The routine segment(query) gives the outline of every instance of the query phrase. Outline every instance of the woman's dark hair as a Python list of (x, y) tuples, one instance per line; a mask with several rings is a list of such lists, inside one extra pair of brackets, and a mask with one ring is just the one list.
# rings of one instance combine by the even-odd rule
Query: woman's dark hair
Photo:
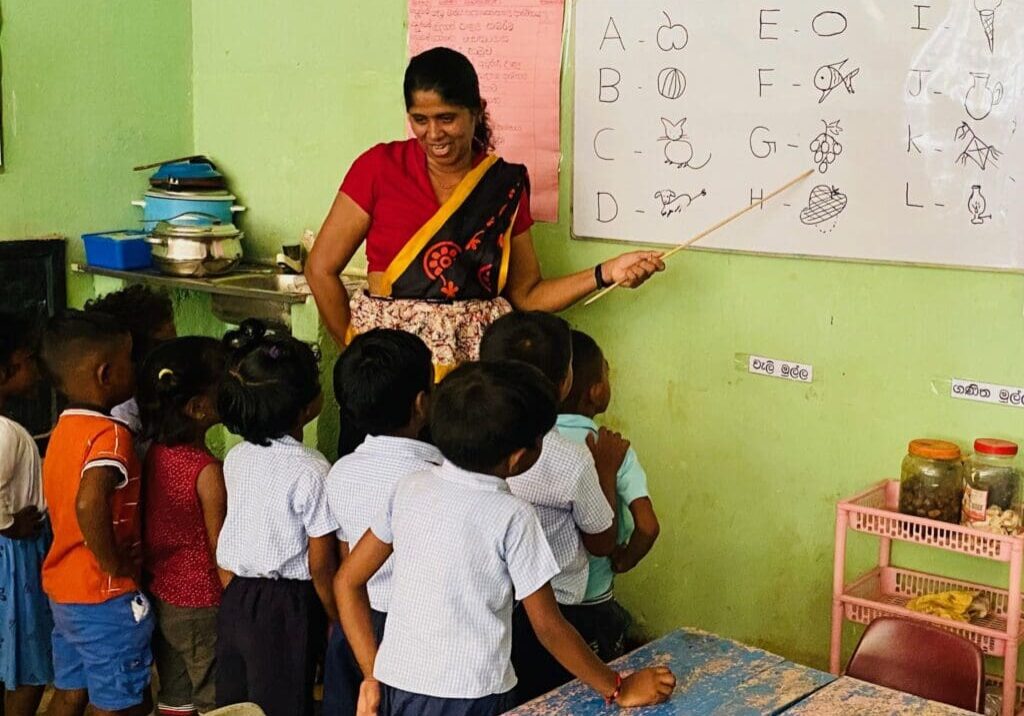
[(154, 338), (154, 333), (160, 328), (173, 322), (173, 306), (169, 297), (140, 284), (132, 284), (120, 290), (89, 301), (85, 304), (85, 312), (101, 312), (112, 316), (118, 321), (131, 333), (133, 342), (132, 353), (132, 361), (137, 367), (157, 343)]
[(254, 444), (268, 446), (270, 440), (286, 435), (295, 428), (303, 411), (321, 393), (316, 356), (310, 346), (290, 336), (270, 333), (262, 322), (249, 319), (236, 330), (225, 335), (224, 343), (232, 352), (228, 370), (220, 386), (218, 394), (218, 409), (222, 422), (228, 429)]
[(564, 319), (549, 313), (538, 311), (508, 313), (496, 320), (485, 330), (480, 347), (480, 357), (483, 361), (506, 360), (516, 360), (525, 362), (539, 369), (557, 388), (568, 375), (572, 357), (571, 327)]
[(592, 337), (578, 330), (571, 330), (573, 381), (571, 390), (563, 403), (568, 412), (575, 412), (578, 408), (584, 395), (595, 385), (601, 381), (603, 370), (603, 353)]
[(334, 389), (341, 416), (341, 438), (339, 442), (339, 454), (349, 454), (368, 435), (389, 434), (407, 425), (411, 419), (416, 398), (421, 392), (429, 392), (433, 385), (433, 368), (431, 351), (418, 336), (399, 330), (378, 328), (357, 336), (339, 357), (334, 368)]
[(145, 360), (138, 377), (137, 396), (144, 438), (169, 446), (190, 443), (198, 438), (196, 422), (186, 412), (189, 400), (207, 393), (219, 386), (227, 367), (227, 350), (220, 341), (209, 337), (190, 336), (175, 339), (157, 346)]
[(464, 364), (448, 375), (437, 388), (431, 401), (430, 426), (434, 443), (446, 458), (458, 467), (475, 472), (487, 472), (518, 449), (535, 447), (545, 434), (554, 426), (557, 415), (555, 393), (550, 381), (536, 368), (517, 360)]
[(4, 374), (3, 370), (9, 363), (17, 351), (27, 349), (33, 352), (37, 351), (41, 335), (41, 326), (42, 320), (27, 313), (18, 313), (0, 312), (0, 375)]
[(475, 151), (488, 151), (493, 149), (493, 134), (485, 103), (480, 94), (478, 76), (471, 62), (465, 55), (446, 47), (436, 47), (412, 57), (406, 70), (403, 85), (406, 110), (410, 109), (413, 104), (413, 94), (418, 91), (432, 91), (437, 93), (446, 104), (464, 107), (475, 113), (477, 118), (473, 141)]

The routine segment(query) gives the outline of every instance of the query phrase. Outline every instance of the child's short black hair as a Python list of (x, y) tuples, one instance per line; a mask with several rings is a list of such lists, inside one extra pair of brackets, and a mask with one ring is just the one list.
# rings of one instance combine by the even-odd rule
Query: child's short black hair
[(571, 333), (572, 353), (573, 385), (563, 404), (574, 410), (579, 406), (583, 396), (595, 385), (601, 381), (603, 370), (603, 353), (592, 337), (580, 331), (573, 329)]
[(431, 403), (430, 426), (433, 441), (446, 459), (464, 470), (483, 472), (493, 468), (518, 449), (535, 447), (547, 432), (554, 426), (557, 415), (554, 386), (537, 368), (519, 361), (494, 361), (464, 364), (448, 375), (436, 390)]
[(85, 311), (89, 312), (98, 311), (112, 316), (126, 327), (131, 333), (133, 340), (132, 361), (139, 366), (145, 357), (155, 346), (154, 333), (162, 327), (173, 323), (173, 306), (169, 297), (140, 284), (132, 284), (122, 289), (88, 301), (85, 306)]
[(26, 349), (32, 352), (37, 351), (41, 333), (39, 319), (27, 313), (18, 313), (0, 312), (0, 371), (9, 364), (14, 355), (17, 351)]
[(348, 452), (356, 446), (347, 444), (371, 435), (391, 434), (410, 423), (416, 398), (421, 392), (429, 392), (433, 385), (433, 368), (431, 351), (419, 337), (401, 330), (377, 328), (357, 336), (340, 356), (334, 367), (334, 391), (340, 409), (342, 428), (347, 437), (341, 451)]
[(218, 386), (226, 369), (228, 351), (219, 340), (206, 337), (190, 336), (175, 339), (157, 346), (144, 361), (138, 380), (137, 397), (144, 438), (169, 446), (192, 442), (197, 438), (195, 421), (186, 413), (187, 404), (193, 398), (205, 394)]
[(512, 312), (495, 320), (486, 330), (482, 339), (480, 349), (480, 359), (485, 361), (504, 360), (517, 360), (525, 362), (537, 368), (557, 387), (564, 381), (569, 372), (571, 360), (571, 328), (564, 319), (549, 313), (538, 311), (524, 312)]
[(43, 335), (41, 349), (41, 358), (47, 372), (58, 390), (64, 392), (67, 386), (67, 378), (80, 364), (83, 356), (109, 350), (117, 342), (130, 336), (129, 329), (112, 316), (98, 311), (88, 311), (68, 310), (49, 320)]
[(284, 436), (294, 429), (303, 411), (321, 392), (316, 356), (310, 346), (289, 335), (269, 334), (262, 323), (251, 319), (244, 322), (239, 330), (230, 332), (224, 336), (225, 345), (233, 351), (228, 370), (218, 390), (218, 410), (223, 423), (228, 429), (254, 444), (268, 446), (270, 440)]

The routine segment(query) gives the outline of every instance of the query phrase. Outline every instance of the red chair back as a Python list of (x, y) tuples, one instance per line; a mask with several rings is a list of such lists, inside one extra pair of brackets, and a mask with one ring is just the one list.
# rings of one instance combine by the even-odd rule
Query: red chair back
[(983, 654), (977, 646), (966, 638), (926, 623), (891, 617), (880, 617), (871, 622), (864, 632), (847, 666), (846, 674), (851, 677), (978, 713), (983, 713), (985, 672)]

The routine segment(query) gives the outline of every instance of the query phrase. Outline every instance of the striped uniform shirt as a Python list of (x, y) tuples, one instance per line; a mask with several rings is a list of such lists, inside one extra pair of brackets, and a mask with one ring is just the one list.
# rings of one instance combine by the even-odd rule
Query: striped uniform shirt
[(370, 527), (379, 539), (394, 546), (392, 594), (387, 626), (375, 663), (374, 677), (394, 688), (433, 697), (470, 699), (508, 692), (517, 682), (510, 662), (512, 599), (522, 600), (540, 589), (559, 571), (532, 506), (511, 494), (504, 479), (465, 471), (447, 462), (439, 468), (410, 475), (399, 481), (389, 503)]
[(590, 534), (600, 533), (612, 526), (614, 514), (601, 489), (592, 456), (587, 446), (573, 442), (553, 429), (544, 437), (541, 454), (535, 465), (522, 474), (508, 479), (508, 484), (513, 494), (533, 504), (561, 572), (551, 582), (559, 604), (571, 605), (580, 603), (585, 595), (588, 578), (588, 554), (581, 540), (580, 531)]
[[(327, 499), (332, 514), (339, 527), (336, 535), (352, 549), (369, 528), (375, 517), (385, 508), (397, 482), (409, 474), (439, 466), (443, 461), (441, 454), (434, 446), (418, 440), (385, 436), (368, 436), (354, 452), (341, 458), (332, 468), (327, 479)], [(376, 611), (387, 612), (391, 593), (392, 560), (389, 559), (371, 579), (367, 586), (371, 607)]]
[(308, 564), (308, 543), (310, 538), (323, 537), (339, 528), (328, 508), (324, 485), (331, 465), (322, 454), (289, 436), (273, 440), (267, 448), (247, 442), (239, 443), (227, 453), (223, 467), (227, 496), (227, 515), (218, 541), (217, 560), (219, 566), (241, 577), (304, 580), (312, 579)]

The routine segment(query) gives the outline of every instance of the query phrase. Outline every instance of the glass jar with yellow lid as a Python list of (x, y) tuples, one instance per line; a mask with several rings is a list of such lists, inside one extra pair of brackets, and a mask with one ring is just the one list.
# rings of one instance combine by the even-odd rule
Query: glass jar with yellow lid
[(960, 449), (956, 444), (945, 441), (929, 439), (919, 439), (909, 442), (908, 453), (902, 463), (900, 487), (899, 512), (906, 514), (958, 524), (960, 521), (964, 487), (963, 466)]

